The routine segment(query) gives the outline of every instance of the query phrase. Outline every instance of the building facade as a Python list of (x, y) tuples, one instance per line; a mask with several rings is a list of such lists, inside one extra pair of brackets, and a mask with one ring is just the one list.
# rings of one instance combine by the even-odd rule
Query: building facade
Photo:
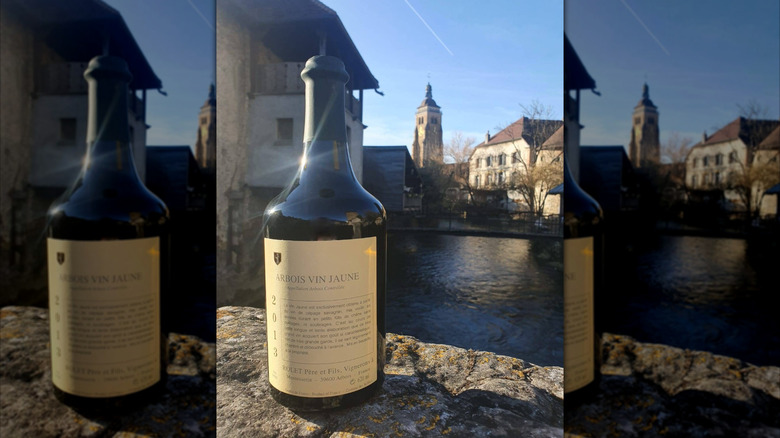
[(429, 82), (426, 87), (426, 95), (416, 111), (414, 138), (412, 146), (412, 157), (418, 168), (423, 168), (428, 162), (443, 163), (443, 145), (442, 114), (441, 109), (432, 97), (432, 88)]
[(776, 205), (769, 205), (776, 197), (767, 197), (764, 203), (762, 193), (780, 181), (780, 166), (778, 132), (779, 121), (774, 120), (753, 120), (739, 117), (710, 136), (703, 135), (702, 141), (692, 147), (686, 159), (686, 169), (685, 184), (691, 190), (721, 190), (726, 201), (725, 210), (736, 211), (758, 210), (760, 216), (771, 214), (776, 211)]
[(316, 55), (336, 56), (344, 62), (349, 77), (345, 98), (346, 129), (353, 169), (358, 179), (362, 181), (363, 145), (363, 90), (379, 87), (335, 11), (316, 0), (272, 0), (261, 2), (248, 2), (240, 0), (224, 0), (217, 3), (217, 76), (222, 78), (216, 96), (221, 103), (218, 109), (217, 235), (219, 268), (237, 271), (257, 270), (262, 263), (262, 251), (253, 246), (262, 227), (261, 218), (265, 207), (295, 176), (303, 150), (304, 86), (300, 74), (307, 60)]
[(199, 112), (197, 138), (195, 146), (195, 158), (202, 171), (206, 173), (216, 173), (216, 94), (214, 85), (212, 84), (209, 89), (209, 93), (208, 98), (202, 106)]
[(15, 278), (17, 274), (45, 268), (41, 235), (45, 227), (45, 215), (49, 207), (78, 177), (86, 151), (88, 89), (83, 73), (92, 57), (105, 54), (118, 56), (126, 60), (133, 77), (128, 98), (128, 120), (136, 167), (143, 180), (146, 173), (146, 90), (162, 88), (162, 84), (149, 65), (119, 13), (99, 0), (79, 0), (76, 5), (52, 0), (4, 0), (0, 5), (0, 100), (3, 106), (0, 121), (0, 139), (2, 160), (1, 183), (3, 188), (0, 212), (0, 247), (10, 267), (10, 275), (3, 275), (4, 280)]
[[(469, 182), (476, 197), (482, 196), (505, 203), (504, 208), (515, 211), (532, 211), (544, 214), (557, 214), (560, 209), (557, 196), (548, 197), (548, 191), (562, 182), (563, 142), (563, 122), (554, 120), (536, 120), (523, 117), (493, 136), (486, 134), (485, 141), (475, 146), (469, 161)], [(532, 196), (528, 191), (524, 196), (521, 190), (529, 184), (535, 188)], [(529, 205), (529, 198), (533, 199), (533, 205)]]
[(658, 120), (659, 114), (657, 108), (649, 97), (649, 88), (646, 82), (643, 86), (642, 97), (634, 109), (632, 117), (632, 124), (631, 137), (628, 150), (629, 158), (635, 168), (647, 167), (651, 165), (660, 163), (660, 154), (659, 125)]

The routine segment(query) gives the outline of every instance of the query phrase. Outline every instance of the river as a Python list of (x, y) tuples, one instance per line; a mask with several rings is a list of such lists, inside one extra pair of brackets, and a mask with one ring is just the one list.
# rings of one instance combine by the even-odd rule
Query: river
[(561, 239), (549, 238), (523, 239), (398, 232), (388, 237), (387, 331), (414, 336), (423, 341), (488, 351), (519, 358), (541, 366), (562, 366), (563, 328), (562, 260)]
[(632, 336), (643, 342), (659, 343), (735, 357), (757, 365), (780, 365), (780, 265), (775, 254), (752, 254), (746, 239), (681, 236), (661, 236), (654, 245), (636, 256), (636, 271), (615, 269), (607, 274), (607, 278), (619, 279), (620, 285), (604, 307), (604, 330)]

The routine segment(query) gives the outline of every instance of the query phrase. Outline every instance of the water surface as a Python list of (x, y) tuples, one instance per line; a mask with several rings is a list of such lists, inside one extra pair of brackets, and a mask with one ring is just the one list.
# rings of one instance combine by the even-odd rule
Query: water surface
[(562, 256), (560, 239), (543, 238), (534, 240), (418, 233), (392, 233), (388, 240), (387, 331), (414, 336), (423, 341), (489, 351), (522, 359), (540, 365), (562, 366), (563, 330)]
[(623, 277), (623, 288), (611, 300), (605, 330), (634, 336), (641, 341), (659, 343), (735, 357), (759, 365), (780, 365), (780, 266), (770, 267), (765, 254), (752, 257), (748, 243), (745, 239), (680, 236), (662, 236), (654, 247), (638, 256), (636, 273)]

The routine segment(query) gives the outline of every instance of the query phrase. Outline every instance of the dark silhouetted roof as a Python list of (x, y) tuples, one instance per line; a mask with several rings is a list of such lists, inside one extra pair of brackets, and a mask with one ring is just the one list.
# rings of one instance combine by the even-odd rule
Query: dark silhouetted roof
[(404, 194), (408, 191), (415, 193), (420, 193), (422, 183), (419, 174), (406, 146), (363, 146), (363, 186), (382, 203), (387, 211), (404, 211)]
[(570, 43), (566, 35), (564, 35), (564, 90), (591, 89), (596, 89), (595, 81), (588, 73), (573, 47)]
[[(340, 58), (344, 63), (350, 78), (347, 87), (353, 89), (377, 89), (379, 85), (377, 79), (373, 76), (336, 12), (317, 0), (220, 0), (220, 8), (227, 8), (243, 18), (247, 25), (257, 30), (256, 37), (283, 62), (304, 62), (311, 57), (319, 54), (319, 43), (320, 35), (326, 35), (326, 51), (328, 55)], [(362, 7), (356, 3), (355, 7)]]
[[(118, 56), (126, 60), (133, 77), (129, 85), (131, 89), (162, 89), (161, 80), (156, 76), (119, 12), (100, 0), (3, 0), (3, 5), (16, 12), (40, 35), (46, 44), (68, 62), (87, 62), (95, 56), (106, 54)], [(108, 53), (104, 53), (103, 42), (107, 37), (109, 41)]]
[(162, 199), (171, 211), (182, 211), (186, 209), (189, 190), (197, 177), (200, 170), (189, 146), (148, 146), (146, 150), (146, 162), (147, 166), (146, 177), (146, 184), (149, 189)]

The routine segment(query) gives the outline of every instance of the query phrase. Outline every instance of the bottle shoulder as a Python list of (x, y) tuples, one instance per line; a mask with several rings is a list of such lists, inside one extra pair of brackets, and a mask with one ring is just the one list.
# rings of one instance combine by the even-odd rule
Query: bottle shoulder
[(355, 213), (361, 216), (386, 217), (385, 209), (378, 200), (361, 186), (356, 183), (354, 185), (326, 186), (320, 186), (311, 184), (303, 185), (294, 185), (287, 188), (268, 204), (265, 210), (265, 217), (282, 216), (305, 220), (326, 218), (338, 221), (347, 221), (353, 218)]

